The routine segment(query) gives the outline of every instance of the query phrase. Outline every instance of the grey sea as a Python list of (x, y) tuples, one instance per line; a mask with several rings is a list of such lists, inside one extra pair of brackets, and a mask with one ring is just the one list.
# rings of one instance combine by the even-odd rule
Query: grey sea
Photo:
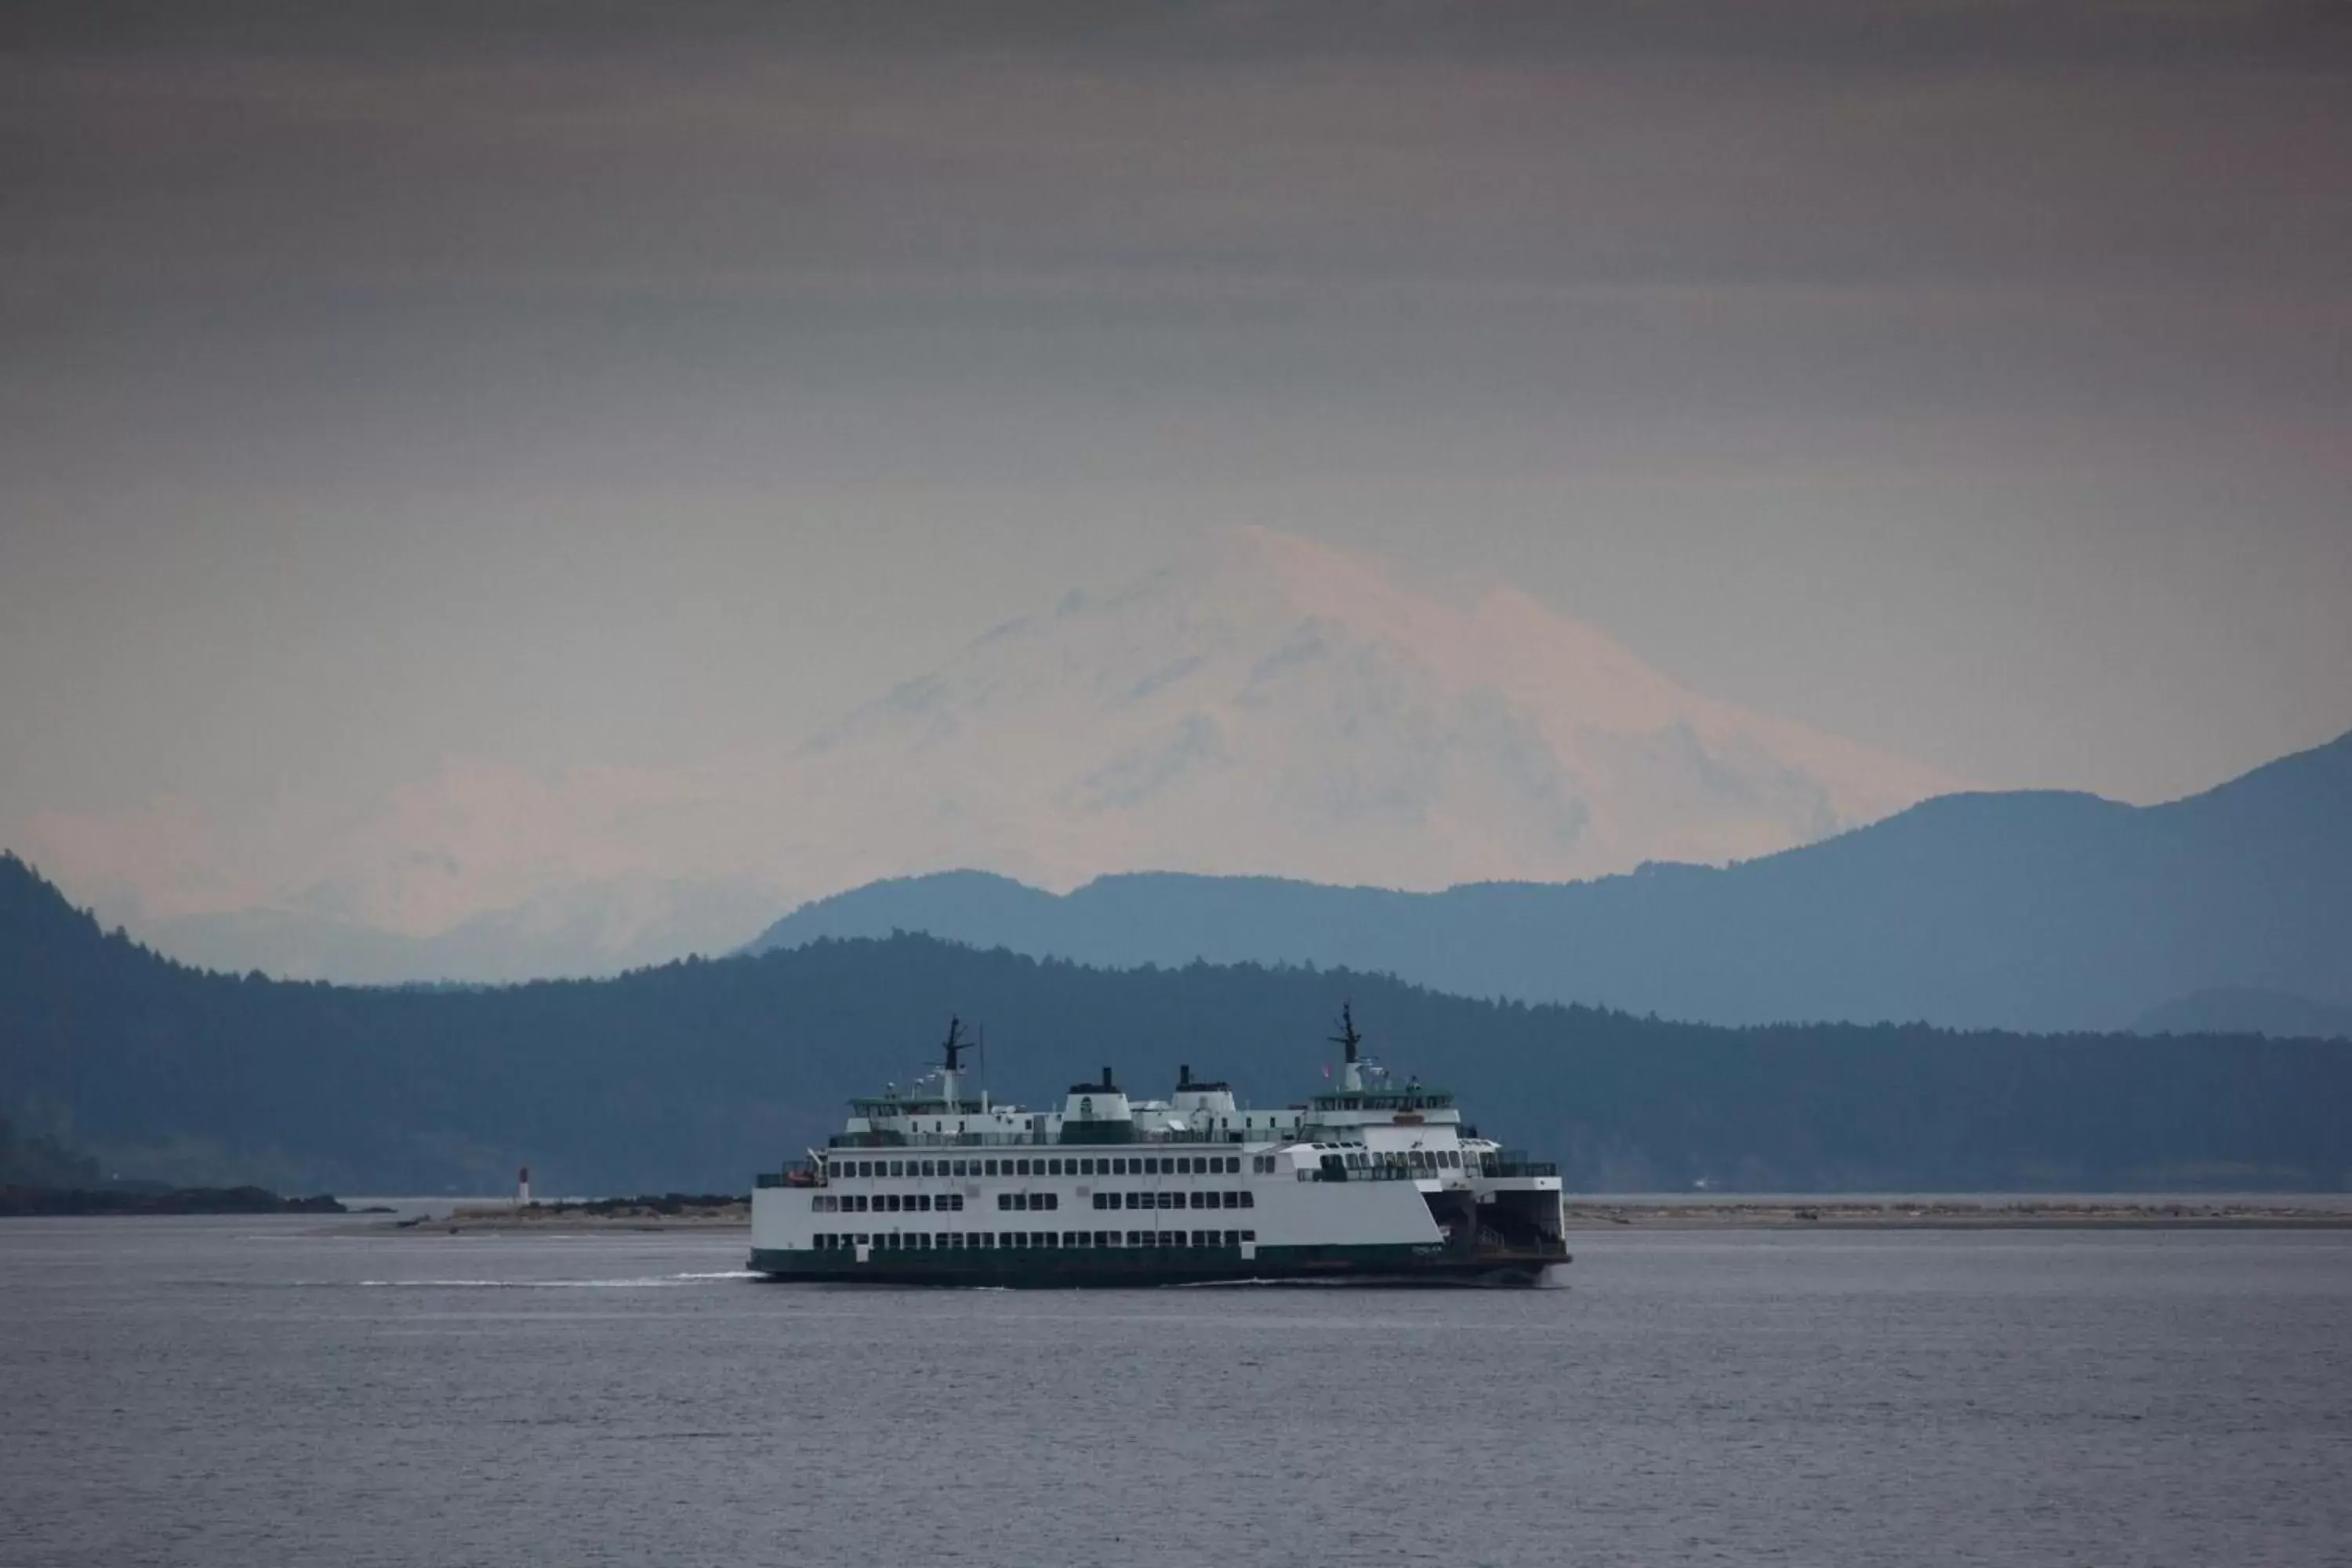
[(1583, 1234), (1566, 1289), (1482, 1294), (1241, 1288), (1097, 1293), (913, 1292), (766, 1285), (740, 1276), (741, 1236), (346, 1236), (309, 1220), (0, 1221), (0, 1563), (21, 1564), (898, 1563), (924, 1564), (1722, 1563), (2313, 1564), (2352, 1562), (2352, 1233), (1649, 1231)]

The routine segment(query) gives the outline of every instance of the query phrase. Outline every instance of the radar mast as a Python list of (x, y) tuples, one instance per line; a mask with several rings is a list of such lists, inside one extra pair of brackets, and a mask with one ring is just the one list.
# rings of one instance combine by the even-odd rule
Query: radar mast
[(1351, 1002), (1343, 1002), (1339, 1034), (1328, 1039), (1329, 1043), (1341, 1045), (1345, 1053), (1339, 1087), (1343, 1091), (1360, 1092), (1363, 1088), (1359, 1048), (1363, 1039), (1352, 1024)]

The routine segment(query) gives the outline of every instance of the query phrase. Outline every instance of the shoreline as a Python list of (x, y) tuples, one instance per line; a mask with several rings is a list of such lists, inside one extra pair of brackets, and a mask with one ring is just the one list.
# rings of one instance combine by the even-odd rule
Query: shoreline
[[(1589, 1197), (1571, 1201), (1565, 1216), (1568, 1233), (1591, 1235), (1618, 1230), (1725, 1231), (2150, 1230), (2352, 1231), (2352, 1208), (2318, 1208), (2281, 1202), (2178, 1200), (2106, 1201), (2090, 1198), (1829, 1199), (1811, 1204), (1780, 1198), (1749, 1202), (1720, 1197), (1696, 1202), (1662, 1201), (1654, 1196), (1622, 1200)], [(470, 1206), (450, 1213), (338, 1226), (335, 1234), (434, 1237), (467, 1235), (733, 1234), (750, 1229), (749, 1204), (735, 1202), (666, 1212), (646, 1205), (503, 1207)]]
[(749, 1199), (681, 1205), (612, 1202), (461, 1206), (446, 1215), (419, 1215), (372, 1224), (337, 1226), (335, 1235), (412, 1234), (420, 1237), (484, 1234), (579, 1235), (621, 1233), (710, 1233), (748, 1232), (751, 1225)]
[(2304, 1207), (2283, 1203), (2201, 1201), (2190, 1198), (2153, 1202), (2020, 1198), (2011, 1199), (1931, 1200), (1826, 1199), (1817, 1203), (1724, 1199), (1689, 1203), (1589, 1198), (1571, 1204), (1566, 1219), (1570, 1231), (1595, 1232), (1614, 1228), (1697, 1230), (1765, 1229), (1919, 1230), (2053, 1229), (2352, 1230), (2352, 1210)]

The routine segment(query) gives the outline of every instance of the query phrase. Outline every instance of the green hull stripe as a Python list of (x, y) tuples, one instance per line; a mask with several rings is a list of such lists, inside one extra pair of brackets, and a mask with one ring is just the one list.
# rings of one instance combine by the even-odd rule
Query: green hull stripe
[(978, 1284), (1061, 1288), (1256, 1280), (1348, 1279), (1432, 1283), (1534, 1283), (1549, 1266), (1568, 1263), (1569, 1254), (1465, 1254), (1421, 1244), (1308, 1247), (1259, 1246), (1255, 1258), (1244, 1259), (1238, 1247), (874, 1250), (862, 1264), (852, 1250), (753, 1249), (748, 1267), (774, 1279), (949, 1285)]

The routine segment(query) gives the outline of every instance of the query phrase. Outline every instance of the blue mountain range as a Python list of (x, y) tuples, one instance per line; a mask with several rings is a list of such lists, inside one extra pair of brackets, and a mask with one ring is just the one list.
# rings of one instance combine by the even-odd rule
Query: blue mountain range
[(1107, 966), (1276, 961), (1388, 973), (1444, 991), (1475, 996), (1589, 1003), (1692, 1021), (1741, 1025), (1795, 1020), (1904, 1021), (2037, 1031), (2285, 1027), (2352, 1033), (2352, 733), (2180, 801), (2140, 808), (2079, 793), (2021, 792), (1948, 795), (1827, 841), (1725, 868), (1653, 863), (1627, 875), (1562, 884), (1483, 883), (1422, 894), (1259, 878), (1140, 874), (1103, 877), (1062, 896), (969, 870), (877, 882), (801, 907), (750, 944), (752, 952), (899, 931)]

